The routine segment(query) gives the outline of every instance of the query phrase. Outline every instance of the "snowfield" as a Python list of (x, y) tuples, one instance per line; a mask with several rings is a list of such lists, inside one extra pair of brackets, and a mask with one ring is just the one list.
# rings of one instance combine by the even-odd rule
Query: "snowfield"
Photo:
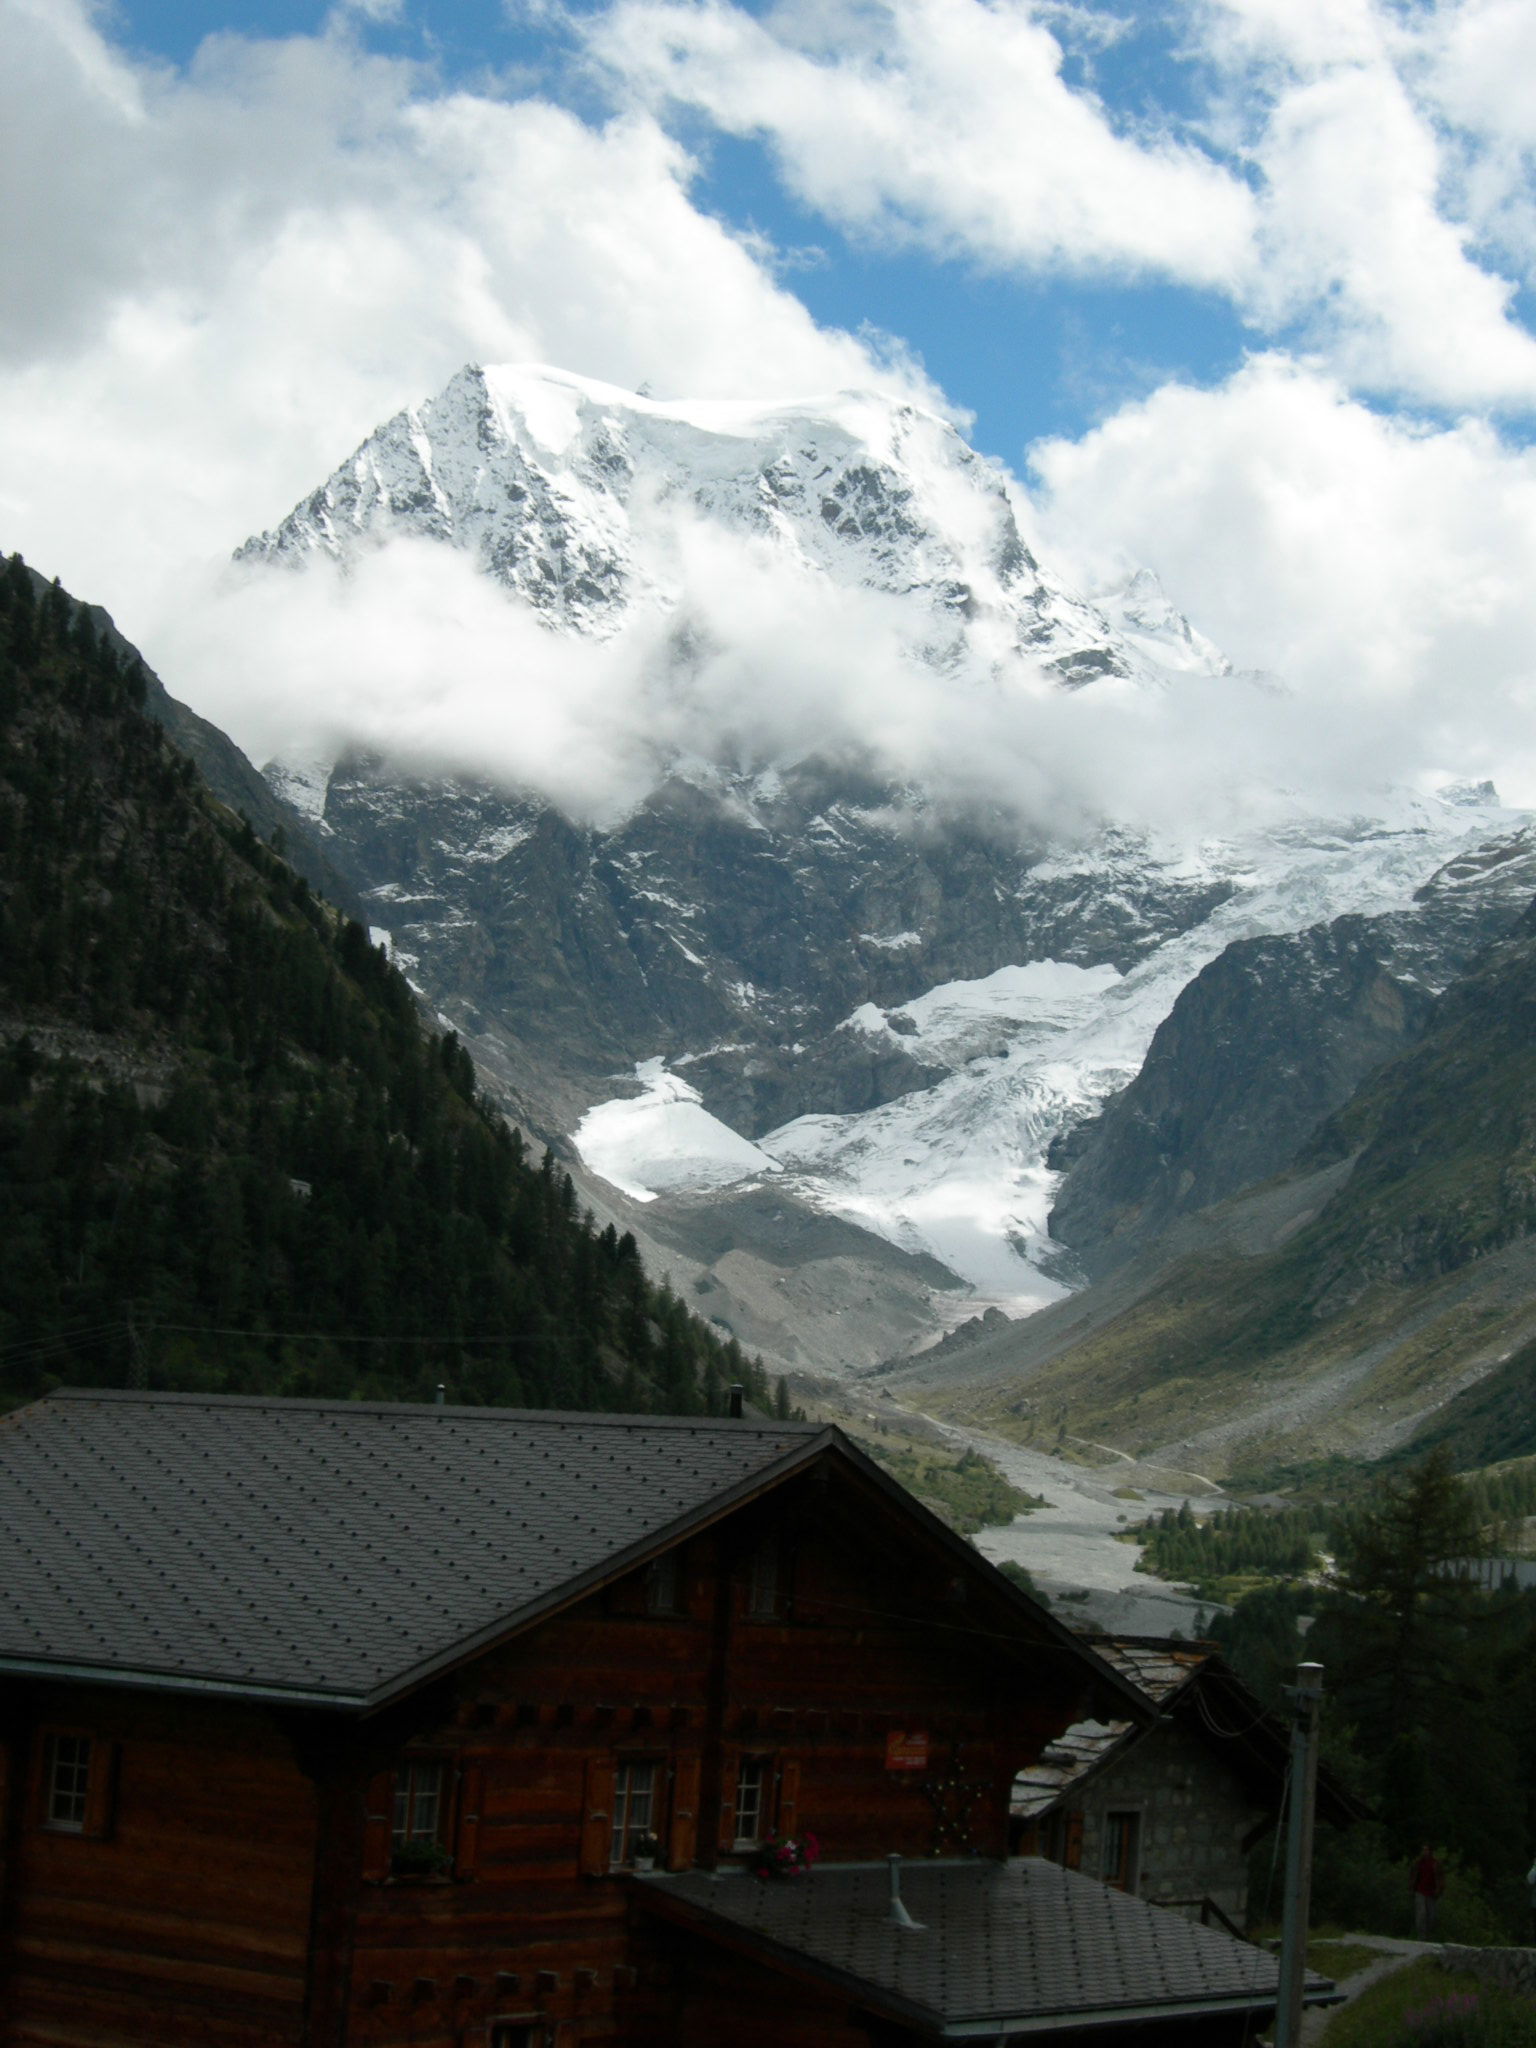
[(778, 1161), (702, 1108), (698, 1091), (655, 1059), (641, 1063), (636, 1070), (644, 1090), (639, 1096), (612, 1100), (590, 1109), (579, 1125), (574, 1138), (584, 1163), (630, 1198), (648, 1202), (668, 1193), (701, 1193), (779, 1171)]
[[(387, 690), (375, 679), (353, 715), (382, 765), (376, 778), (303, 759), (267, 773), (339, 851), (344, 832), (406, 963), (446, 1014), (459, 997), (522, 1090), (551, 1079), (561, 1129), (612, 1063), (635, 1060), (638, 1091), (589, 1104), (573, 1135), (585, 1167), (634, 1200), (692, 1199), (759, 1182), (945, 1266), (964, 1285), (932, 1300), (936, 1327), (994, 1305), (1023, 1316), (1061, 1296), (1074, 1274), (1049, 1237), (1052, 1144), (1132, 1080), (1182, 988), (1233, 941), (1400, 909), (1453, 854), (1524, 824), (1482, 783), (1423, 797), (1385, 790), (1354, 799), (1368, 815), (1319, 818), (1266, 749), (1273, 680), (1239, 675), (1141, 570), (1089, 595), (1038, 558), (1028, 495), (936, 413), (866, 392), (789, 403), (653, 398), (541, 365), (467, 366), (434, 397), (393, 417), (240, 557), (384, 595), (392, 561), (430, 624)], [(731, 1049), (780, 1067), (805, 1045), (804, 1089), (778, 1085), (764, 1118), (927, 1084), (861, 1114), (801, 1114), (752, 1139), (712, 1114), (680, 1070)], [(579, 983), (594, 961), (611, 972), (599, 1054), (568, 1072), (519, 1017), (525, 989)], [(903, 882), (902, 834), (948, 846), (955, 804), (1003, 826), (979, 911), (975, 861), (939, 861)], [(1222, 797), (1191, 824), (1179, 767), (1218, 710), (1235, 753), (1214, 768)], [(834, 1029), (885, 1053), (867, 1091), (820, 1093), (818, 1062)], [(885, 1009), (876, 1000), (930, 975), (997, 962), (983, 978), (944, 981)], [(721, 817), (737, 828), (718, 862), (694, 858)], [(1126, 784), (1094, 774), (1097, 745), (1131, 771)], [(466, 594), (480, 623), (461, 643), (452, 630)], [(766, 902), (797, 944), (760, 929)]]

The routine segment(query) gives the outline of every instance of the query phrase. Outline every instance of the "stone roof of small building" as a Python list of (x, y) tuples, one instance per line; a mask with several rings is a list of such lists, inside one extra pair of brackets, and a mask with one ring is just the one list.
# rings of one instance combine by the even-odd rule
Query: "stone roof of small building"
[[(1013, 1814), (1031, 1820), (1048, 1811), (1065, 1792), (1108, 1761), (1114, 1752), (1140, 1734), (1144, 1724), (1119, 1718), (1105, 1722), (1084, 1719), (1063, 1731), (1015, 1781), (1011, 1804)], [(1162, 1708), (1210, 1664), (1217, 1654), (1210, 1644), (1151, 1638), (1095, 1636), (1090, 1639), (1096, 1652), (1136, 1686), (1153, 1705)]]
[[(1177, 1712), (1187, 1731), (1206, 1740), (1253, 1784), (1279, 1794), (1288, 1760), (1289, 1732), (1278, 1717), (1268, 1711), (1224, 1660), (1215, 1645), (1203, 1641), (1085, 1634), (1082, 1640), (1166, 1719)], [(1010, 1803), (1013, 1815), (1036, 1821), (1146, 1735), (1155, 1723), (1118, 1717), (1107, 1721), (1079, 1720), (1054, 1739), (1016, 1779)], [(1318, 1809), (1333, 1825), (1349, 1825), (1365, 1811), (1325, 1767), (1318, 1776)]]
[[(974, 1860), (902, 1863), (901, 1900), (918, 1928), (905, 1928), (892, 1919), (887, 1865), (820, 1865), (804, 1878), (768, 1882), (737, 1870), (636, 1879), (641, 1902), (669, 1918), (757, 1954), (767, 1962), (823, 1981), (858, 2004), (940, 2040), (1051, 2032), (1061, 2028), (1270, 2009), (1278, 1991), (1278, 1962), (1274, 1954), (1037, 1858), (999, 1862)], [(1312, 2002), (1332, 1996), (1329, 1980), (1309, 1974), (1306, 1995)]]
[(796, 1469), (832, 1439), (819, 1425), (761, 1420), (705, 1420), (438, 1406), (63, 1390), (0, 1419), (0, 1671), (60, 1672), (362, 1706), (373, 1704), (652, 1554), (689, 1527)]

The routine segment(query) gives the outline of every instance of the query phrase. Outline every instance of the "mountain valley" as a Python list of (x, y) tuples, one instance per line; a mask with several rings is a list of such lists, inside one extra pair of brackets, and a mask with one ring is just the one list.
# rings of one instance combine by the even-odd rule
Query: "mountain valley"
[[(1134, 706), (1205, 686), (1262, 699), (1271, 682), (1238, 675), (1141, 573), (1089, 600), (1042, 561), (1023, 494), (941, 420), (859, 395), (793, 408), (662, 403), (544, 369), (469, 369), (426, 405), (392, 419), (280, 524), (239, 551), (245, 576), (352, 577), (403, 546), (467, 560), (543, 638), (512, 642), (525, 666), (549, 648), (550, 690), (566, 652), (643, 645), (639, 781), (588, 811), (477, 763), (471, 739), (429, 772), (378, 740), (271, 764), (268, 772), (436, 1014), (461, 1034), (513, 1115), (560, 1147), (594, 1213), (628, 1231), (704, 1315), (806, 1385), (887, 1367), (886, 1383), (994, 1426), (1011, 1376), (1042, 1373), (1073, 1330), (1207, 1245), (1298, 1229), (1308, 1200), (1264, 1191), (1373, 1072), (1429, 1031), (1441, 994), (1518, 916), (1536, 884), (1526, 822), (1485, 785), (1428, 795), (1380, 790), (1368, 812), (1313, 813), (1294, 795), (1219, 833), (1030, 811), (1007, 777), (966, 789), (940, 743), (928, 769), (828, 712), (825, 730), (777, 730), (762, 707), (776, 672), (728, 641), (728, 597), (689, 574), (701, 531), (746, 587), (768, 571), (808, 605), (839, 592), (876, 634), (893, 674), (918, 675), (965, 720), (982, 700), (1027, 731), (1032, 689)], [(1049, 1369), (1030, 1414), (1075, 1417), (1089, 1436), (1130, 1427), (1114, 1397), (1060, 1391), (1100, 1377), (1097, 1352)], [(1138, 1396), (1186, 1428), (1183, 1408)]]
[[(1472, 1022), (1517, 972), (1536, 872), (1531, 826), (1487, 785), (1376, 793), (1343, 811), (1279, 789), (1213, 828), (1044, 800), (1028, 736), (1065, 705), (1135, 721), (1200, 690), (1257, 712), (1278, 686), (1234, 671), (1140, 572), (1088, 598), (1043, 561), (1021, 491), (939, 418), (854, 393), (796, 408), (660, 402), (545, 369), (465, 370), (435, 399), (389, 422), (283, 521), (238, 551), (241, 587), (277, 605), (292, 591), (371, 592), (378, 565), (451, 563), (506, 623), (508, 664), (490, 682), (534, 723), (609, 661), (592, 739), (587, 795), (536, 750), (520, 780), (497, 717), (414, 744), (383, 722), (289, 749), (257, 777), (237, 748), (146, 678), (147, 708), (199, 761), (217, 794), (283, 847), (316, 889), (364, 922), (520, 1129), (556, 1150), (597, 1230), (627, 1239), (708, 1325), (810, 1395), (845, 1382), (1041, 1449), (1108, 1444), (1171, 1470), (1245, 1479), (1322, 1455), (1389, 1456), (1433, 1427), (1477, 1436), (1493, 1387), (1527, 1369), (1523, 1140), (1485, 1172), (1469, 1122), (1406, 1081), (1454, 1029), (1463, 1067), (1503, 1060)], [(816, 675), (821, 632), (828, 680), (866, 636), (893, 718), (795, 699), (794, 663)], [(1444, 1159), (1421, 1216), (1392, 1209), (1412, 1155)], [(759, 647), (771, 600), (805, 616), (807, 639)], [(454, 641), (419, 654), (427, 707)], [(748, 625), (732, 639), (737, 576)]]

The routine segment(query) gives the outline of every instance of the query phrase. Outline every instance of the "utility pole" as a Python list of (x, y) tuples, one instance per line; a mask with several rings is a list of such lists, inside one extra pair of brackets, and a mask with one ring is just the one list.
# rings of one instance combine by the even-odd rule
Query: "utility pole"
[(1299, 2048), (1312, 1871), (1319, 1714), (1323, 1695), (1323, 1665), (1304, 1661), (1297, 1668), (1295, 1686), (1284, 1688), (1293, 1701), (1290, 1789), (1279, 1990), (1273, 2048)]

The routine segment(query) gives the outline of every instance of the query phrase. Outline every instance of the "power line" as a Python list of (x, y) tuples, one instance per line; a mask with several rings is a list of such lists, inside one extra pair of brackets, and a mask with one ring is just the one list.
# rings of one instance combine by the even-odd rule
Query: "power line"
[(326, 1333), (247, 1329), (216, 1326), (195, 1326), (156, 1322), (138, 1322), (137, 1330), (206, 1336), (247, 1337), (271, 1341), (395, 1346), (400, 1345), (481, 1345), (497, 1347), (558, 1342), (561, 1333), (464, 1335), (457, 1333), (429, 1335)]
[(43, 1362), (52, 1354), (95, 1347), (108, 1338), (122, 1338), (136, 1369), (143, 1367), (141, 1338), (151, 1332), (209, 1338), (251, 1339), (266, 1343), (305, 1343), (346, 1346), (502, 1349), (557, 1344), (566, 1336), (560, 1330), (541, 1333), (411, 1334), (378, 1335), (342, 1332), (317, 1332), (174, 1324), (133, 1318), (57, 1331), (0, 1345), (0, 1372)]

